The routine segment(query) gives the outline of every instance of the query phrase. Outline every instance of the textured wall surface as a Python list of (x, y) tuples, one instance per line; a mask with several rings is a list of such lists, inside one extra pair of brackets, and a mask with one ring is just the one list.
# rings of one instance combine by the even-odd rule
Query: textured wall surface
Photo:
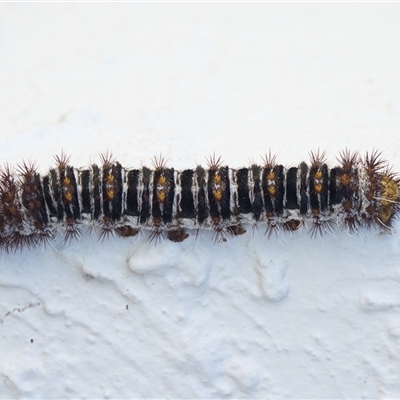
[[(261, 225), (252, 232), (215, 244), (208, 230), (179, 244), (165, 241), (154, 247), (145, 233), (133, 238), (115, 238), (102, 242), (85, 230), (80, 241), (65, 245), (60, 235), (52, 246), (9, 254), (0, 254), (0, 398), (373, 398), (400, 398), (400, 242), (397, 223), (392, 234), (363, 230), (356, 236), (337, 230), (323, 238), (311, 239), (307, 227), (296, 233), (268, 240)], [(324, 149), (332, 165), (342, 148), (364, 151), (379, 147), (394, 169), (400, 172), (399, 144), (400, 112), (400, 4), (112, 4), (0, 4), (0, 154), (2, 164), (36, 160), (42, 173), (54, 164), (52, 156), (65, 150), (74, 166), (86, 166), (109, 148), (124, 166), (150, 165), (151, 156), (163, 154), (174, 168), (192, 168), (216, 151), (232, 168), (246, 165), (272, 149), (282, 164), (292, 167), (307, 158), (309, 150)]]

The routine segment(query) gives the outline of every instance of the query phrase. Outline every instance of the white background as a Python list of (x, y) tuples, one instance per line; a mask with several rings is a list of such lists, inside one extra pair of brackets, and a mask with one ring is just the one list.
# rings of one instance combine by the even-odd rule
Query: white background
[[(144, 233), (137, 238), (112, 240), (102, 243), (86, 232), (79, 241), (64, 246), (61, 235), (50, 247), (0, 256), (0, 398), (157, 398), (400, 398), (400, 242), (398, 233), (386, 234), (373, 230), (354, 237), (338, 230), (322, 239), (310, 239), (307, 230), (267, 241), (262, 228), (253, 235), (249, 233), (214, 246), (210, 232), (203, 232), (195, 243), (193, 236), (181, 244), (165, 241), (155, 248)], [(341, 149), (364, 151), (379, 148), (395, 170), (400, 171), (399, 140), (400, 114), (400, 4), (231, 3), (165, 4), (0, 4), (0, 162), (15, 165), (23, 160), (36, 160), (42, 173), (53, 164), (53, 155), (65, 150), (76, 168), (99, 160), (99, 154), (110, 149), (124, 166), (150, 165), (152, 156), (162, 153), (175, 168), (192, 168), (216, 151), (230, 167), (239, 167), (260, 159), (271, 148), (285, 166), (297, 165), (312, 150), (325, 150), (332, 166)]]

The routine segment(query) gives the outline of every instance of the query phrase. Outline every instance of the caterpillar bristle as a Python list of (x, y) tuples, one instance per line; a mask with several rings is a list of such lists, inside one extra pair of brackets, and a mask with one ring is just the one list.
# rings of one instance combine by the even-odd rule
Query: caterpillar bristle
[(350, 215), (352, 216), (346, 216), (341, 226), (343, 228), (347, 229), (347, 230), (350, 234), (354, 234), (359, 232), (361, 228), (361, 224), (360, 221), (358, 221), (356, 216), (354, 215)]
[(45, 226), (44, 224), (40, 223), (36, 223), (33, 230), (34, 246), (41, 246), (45, 247), (54, 240), (56, 236), (56, 232), (55, 229), (51, 229)]
[(269, 152), (262, 157), (264, 164), (264, 168), (268, 169), (272, 169), (276, 164), (276, 160), (277, 156), (276, 154), (272, 154), (271, 149), (269, 149)]
[(220, 156), (217, 158), (214, 151), (213, 155), (208, 158), (207, 159), (207, 163), (209, 170), (213, 170), (214, 171), (221, 167), (222, 162), (221, 160), (221, 156)]
[(63, 169), (69, 164), (70, 160), (70, 156), (68, 156), (62, 151), (60, 156), (56, 155), (55, 154), (54, 159), (56, 163), (58, 169)]
[(112, 236), (113, 236), (116, 229), (115, 223), (113, 222), (111, 218), (104, 216), (100, 222), (99, 230), (100, 228), (99, 236), (98, 240), (102, 242), (106, 239), (108, 239)]
[(14, 179), (12, 167), (8, 164), (5, 164), (5, 166), (1, 168), (0, 169), (0, 178), (2, 186), (4, 187), (8, 186), (14, 182)]
[(22, 163), (18, 164), (16, 170), (19, 175), (26, 179), (32, 179), (33, 175), (37, 173), (37, 169), (36, 162), (32, 162), (23, 160)]
[(213, 234), (212, 236), (214, 240), (214, 244), (218, 243), (227, 242), (227, 235), (233, 236), (233, 232), (230, 230), (228, 228), (223, 222), (216, 220), (215, 220), (212, 225)]
[(360, 157), (358, 152), (356, 151), (351, 152), (350, 150), (346, 148), (346, 149), (342, 151), (339, 153), (339, 157), (336, 157), (337, 160), (341, 165), (344, 170), (350, 170), (354, 167), (358, 165), (360, 161)]
[(8, 164), (2, 169), (0, 169), (0, 201), (1, 223), (1, 234), (3, 247), (8, 251), (10, 239), (16, 229), (20, 228), (22, 224), (22, 219), (18, 208), (16, 202), (17, 188), (14, 182), (11, 169)]
[(320, 149), (316, 150), (318, 151), (311, 151), (310, 154), (311, 166), (314, 167), (319, 167), (323, 164), (326, 163), (326, 155), (325, 151), (321, 152), (320, 153)]
[(64, 243), (71, 242), (74, 240), (78, 241), (80, 237), (82, 232), (81, 229), (80, 224), (75, 221), (72, 219), (67, 219), (65, 226)]
[(275, 221), (272, 220), (267, 222), (267, 227), (264, 234), (266, 235), (269, 240), (273, 234), (276, 238), (278, 238), (280, 230), (281, 229), (279, 225), (276, 221)]
[(334, 221), (330, 218), (326, 218), (318, 216), (314, 216), (312, 222), (311, 229), (310, 227), (309, 233), (311, 234), (311, 238), (315, 238), (319, 236), (322, 237), (324, 233), (331, 233), (334, 226)]
[(381, 152), (376, 149), (374, 149), (369, 153), (367, 150), (364, 161), (368, 173), (372, 174), (381, 170), (386, 167), (386, 162), (382, 157), (382, 156)]
[(152, 160), (152, 164), (155, 170), (157, 171), (161, 171), (165, 169), (166, 168), (166, 164), (168, 160), (163, 157), (161, 153), (160, 153), (159, 157), (154, 156)]
[(102, 164), (102, 168), (105, 169), (109, 168), (116, 162), (116, 158), (113, 155), (111, 151), (110, 153), (108, 149), (104, 155), (104, 153), (100, 154), (100, 159)]
[(29, 249), (33, 246), (34, 242), (34, 238), (32, 234), (27, 234), (18, 230), (16, 230), (9, 235), (6, 241), (5, 248), (7, 252), (12, 252), (16, 253), (18, 250), (22, 251), (25, 247)]
[(161, 243), (164, 239), (164, 232), (165, 230), (161, 223), (162, 222), (158, 219), (153, 219), (154, 224), (150, 233), (149, 238), (150, 243), (154, 242), (155, 247), (156, 246)]

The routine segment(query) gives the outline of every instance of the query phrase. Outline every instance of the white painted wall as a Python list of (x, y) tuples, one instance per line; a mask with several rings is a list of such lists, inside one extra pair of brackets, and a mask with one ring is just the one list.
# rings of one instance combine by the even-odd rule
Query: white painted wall
[[(254, 235), (248, 234), (214, 246), (210, 232), (178, 244), (166, 241), (156, 247), (145, 238), (115, 239), (102, 243), (86, 232), (79, 242), (64, 246), (62, 236), (50, 248), (0, 255), (0, 398), (400, 398), (400, 243), (398, 232), (388, 236), (372, 230), (354, 238), (342, 231), (312, 241), (306, 231), (268, 241), (261, 228)], [(340, 150), (347, 148), (362, 151), (380, 148), (396, 170), (400, 172), (399, 141), (400, 113), (400, 4), (390, 3), (213, 4), (209, 3), (55, 4), (0, 4), (0, 159), (3, 164), (36, 159), (43, 173), (51, 166), (54, 153), (67, 152), (76, 167), (100, 160), (98, 154), (110, 148), (124, 166), (150, 165), (150, 158), (162, 152), (175, 168), (193, 167), (215, 151), (232, 167), (246, 165), (272, 149), (283, 164), (292, 166), (307, 158), (309, 150), (324, 149), (333, 166)]]

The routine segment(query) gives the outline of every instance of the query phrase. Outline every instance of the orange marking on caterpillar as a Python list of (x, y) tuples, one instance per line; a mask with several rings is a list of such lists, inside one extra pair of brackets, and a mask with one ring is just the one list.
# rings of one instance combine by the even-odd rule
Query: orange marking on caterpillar
[(320, 170), (318, 170), (314, 175), (314, 179), (320, 180), (321, 178), (322, 180), (323, 174), (321, 170)]
[(157, 182), (157, 194), (156, 192), (157, 200), (161, 203), (163, 203), (166, 199), (168, 187), (167, 186), (167, 180), (164, 174), (160, 176)]
[(106, 192), (107, 199), (108, 201), (112, 201), (114, 199), (115, 193), (114, 188), (109, 188), (111, 189), (107, 189)]
[(70, 191), (66, 191), (64, 194), (64, 198), (65, 202), (70, 203), (72, 202), (73, 198), (73, 196), (71, 192)]
[(268, 185), (268, 194), (272, 197), (274, 197), (276, 194), (276, 186), (274, 185)]
[(272, 170), (268, 173), (267, 178), (267, 179), (271, 181), (275, 180), (275, 172)]
[(323, 188), (323, 187), (322, 183), (315, 183), (314, 186), (314, 192), (320, 194), (322, 192)]
[(341, 174), (339, 178), (340, 182), (341, 185), (344, 186), (348, 186), (350, 183), (350, 177), (349, 175), (344, 173), (345, 174)]
[(222, 192), (223, 194), (222, 185), (222, 181), (221, 177), (219, 173), (216, 173), (212, 179), (212, 190), (214, 199), (218, 202), (220, 202), (222, 198)]

